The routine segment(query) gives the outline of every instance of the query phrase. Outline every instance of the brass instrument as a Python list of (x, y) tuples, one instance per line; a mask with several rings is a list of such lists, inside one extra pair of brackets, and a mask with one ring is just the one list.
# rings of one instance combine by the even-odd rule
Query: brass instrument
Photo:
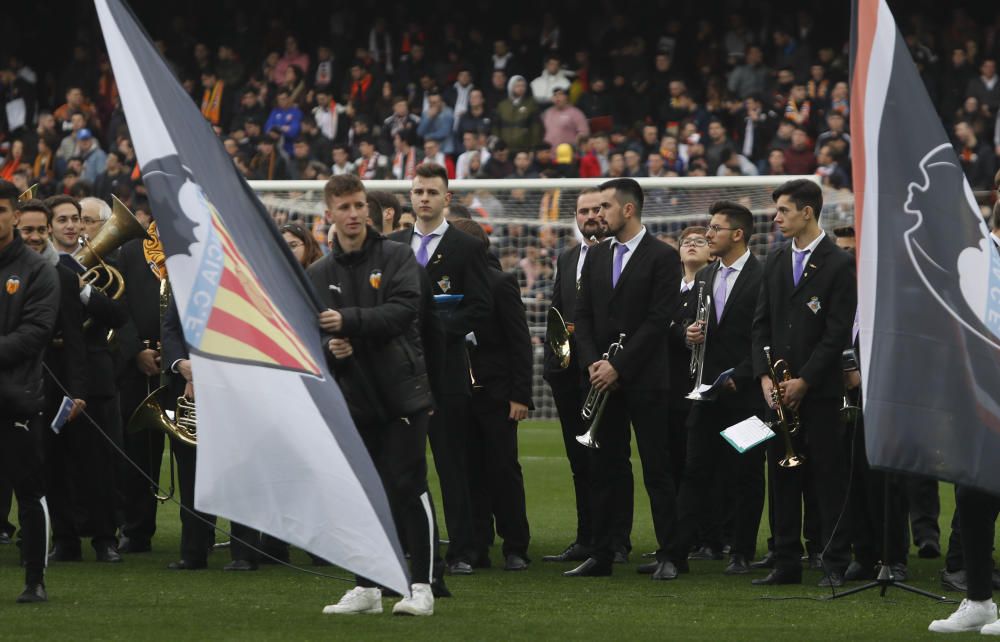
[[(125, 290), (125, 283), (121, 272), (105, 262), (104, 258), (127, 241), (137, 238), (150, 238), (136, 218), (118, 198), (113, 196), (114, 204), (111, 218), (107, 220), (93, 239), (83, 239), (83, 246), (74, 253), (72, 257), (86, 269), (81, 278), (85, 282), (114, 300), (120, 299)], [(93, 318), (88, 318), (84, 323), (84, 329), (93, 323)], [(114, 329), (108, 332), (108, 342), (114, 337)]]
[(695, 378), (694, 388), (686, 395), (686, 399), (699, 401), (704, 399), (698, 389), (702, 386), (704, 364), (707, 341), (709, 314), (711, 303), (711, 297), (704, 294), (705, 281), (699, 281), (697, 294), (698, 306), (695, 322), (700, 324), (703, 334), (703, 341), (699, 344), (693, 345), (689, 370), (690, 376)]
[[(576, 440), (581, 444), (589, 448), (600, 448), (596, 438), (597, 431), (611, 390), (599, 391), (592, 386), (587, 396), (581, 412), (581, 417), (586, 421), (590, 421), (590, 426), (585, 434), (576, 436)], [(620, 332), (618, 341), (612, 343), (603, 355), (601, 360), (609, 360), (623, 348), (623, 342), (626, 335)]]
[(569, 326), (565, 322), (559, 310), (553, 307), (548, 310), (547, 317), (546, 339), (549, 345), (557, 359), (559, 364), (559, 368), (564, 370), (569, 366), (571, 359), (571, 352), (570, 337), (572, 333)]
[[(861, 412), (861, 408), (850, 400), (850, 393), (845, 380), (844, 385), (843, 404), (839, 411), (841, 421), (846, 424), (851, 425), (856, 424)], [(841, 360), (845, 378), (848, 373), (858, 370), (858, 361), (856, 352), (853, 348), (849, 348), (843, 351)]]
[(40, 184), (36, 183), (20, 194), (18, 198), (18, 202), (21, 202), (37, 198), (38, 189)]
[(805, 463), (805, 457), (795, 453), (791, 438), (791, 435), (797, 431), (800, 424), (798, 413), (793, 412), (784, 405), (781, 391), (779, 387), (780, 382), (791, 380), (788, 364), (785, 360), (781, 359), (773, 363), (770, 346), (763, 347), (768, 365), (769, 373), (773, 386), (771, 395), (778, 417), (778, 421), (770, 422), (769, 426), (773, 429), (777, 427), (782, 434), (785, 445), (785, 457), (778, 462), (779, 466), (787, 468), (797, 467)]
[(845, 424), (851, 425), (857, 422), (861, 412), (861, 408), (850, 401), (847, 388), (845, 388), (843, 399), (843, 404), (839, 411), (841, 420)]

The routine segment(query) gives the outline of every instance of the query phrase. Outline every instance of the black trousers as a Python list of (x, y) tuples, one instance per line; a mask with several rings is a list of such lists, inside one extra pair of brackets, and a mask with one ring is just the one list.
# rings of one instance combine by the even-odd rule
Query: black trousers
[(180, 510), (181, 526), (181, 542), (180, 551), (181, 559), (196, 563), (204, 563), (214, 542), (214, 528), (216, 517), (199, 511), (194, 510), (196, 457), (196, 448), (179, 442), (175, 440), (173, 444), (173, 453), (176, 460), (178, 481), (180, 488), (181, 502), (184, 508)]
[(518, 459), (517, 423), (509, 419), (509, 402), (494, 399), (482, 388), (473, 392), (469, 442), (469, 456), (470, 488), (473, 510), (475, 549), (481, 558), (493, 542), (494, 528), (503, 541), (502, 551), (504, 556), (515, 553), (526, 557), (530, 536), (526, 507), (523, 475)]
[[(121, 507), (119, 518), (122, 534), (137, 544), (149, 543), (156, 532), (156, 515), (158, 504), (148, 477), (159, 482), (166, 436), (158, 429), (144, 429), (137, 432), (124, 431), (123, 439), (125, 454), (141, 469), (141, 473), (127, 461), (119, 458), (118, 475), (118, 490)], [(122, 378), (119, 383), (119, 392), (121, 415), (125, 428), (135, 410), (158, 383), (158, 377), (148, 378), (136, 372)]]
[(959, 487), (956, 494), (957, 506), (961, 528), (967, 584), (967, 599), (980, 601), (992, 598), (992, 577), (993, 565), (992, 552), (995, 533), (995, 523), (1000, 511), (1000, 498), (969, 487)]
[(681, 483), (684, 474), (687, 458), (687, 442), (689, 434), (688, 424), (689, 416), (693, 406), (692, 402), (680, 394), (676, 394), (672, 392), (668, 408), (667, 430), (668, 443), (671, 460), (671, 469), (676, 491), (680, 492)]
[(699, 526), (705, 529), (702, 542), (720, 552), (723, 545), (722, 525), (728, 517), (727, 504), (721, 501), (725, 494), (722, 489), (732, 489), (736, 500), (731, 504), (733, 528), (731, 543), (731, 554), (743, 555), (749, 560), (754, 557), (765, 493), (764, 476), (764, 443), (740, 455), (719, 433), (726, 428), (754, 414), (753, 409), (735, 408), (716, 402), (695, 403), (689, 418), (687, 444), (687, 456), (678, 501), (678, 524), (672, 557), (676, 561), (684, 561), (691, 546), (699, 537)]
[[(437, 556), (438, 535), (433, 503), (427, 482), (426, 446), (430, 416), (425, 412), (409, 418), (392, 420), (384, 424), (359, 424), (357, 427), (382, 481), (395, 519), (401, 522), (400, 530), (407, 539), (407, 549), (410, 553), (411, 583), (430, 583), (433, 572), (432, 566)], [(359, 586), (376, 586), (369, 580), (358, 575), (357, 580)]]
[(572, 375), (576, 373), (567, 373), (549, 380), (550, 386), (561, 426), (561, 430), (567, 457), (571, 470), (575, 499), (577, 522), (575, 543), (589, 547), (593, 544), (592, 505), (590, 490), (591, 484), (589, 454), (588, 449), (576, 441), (576, 437), (586, 432), (587, 427), (580, 414), (584, 399), (583, 384), (580, 378)]
[(962, 537), (961, 520), (959, 506), (959, 486), (954, 487), (956, 509), (953, 514), (951, 522), (951, 531), (949, 537), (946, 555), (946, 570), (949, 572), (954, 572), (965, 568), (965, 557)]
[(668, 434), (664, 420), (668, 412), (668, 398), (664, 391), (650, 390), (620, 390), (610, 394), (596, 437), (601, 448), (590, 449), (595, 542), (593, 557), (603, 563), (611, 563), (621, 534), (621, 525), (630, 507), (621, 503), (621, 489), (627, 485), (627, 478), (631, 478), (630, 454), (631, 426), (634, 430), (643, 472), (645, 488), (649, 497), (655, 534), (658, 542), (657, 559), (665, 562), (670, 556), (672, 539), (677, 529), (676, 491), (673, 480)]
[(911, 476), (907, 478), (906, 486), (909, 508), (909, 518), (912, 531), (912, 541), (918, 547), (925, 541), (940, 543), (940, 502), (938, 480), (916, 476)]
[[(848, 426), (848, 438), (852, 441), (854, 466), (849, 503), (850, 507), (852, 542), (855, 559), (863, 566), (870, 569), (879, 561), (889, 564), (906, 564), (908, 559), (906, 497), (905, 477), (873, 469), (869, 466), (866, 451), (863, 419), (859, 416), (856, 426)], [(888, 549), (883, 553), (884, 527), (888, 529)], [(885, 500), (885, 483), (889, 483), (888, 506)], [(851, 437), (850, 432), (853, 427), (855, 434)]]
[(47, 429), (41, 415), (37, 415), (28, 420), (17, 420), (7, 416), (0, 416), (0, 477), (11, 486), (18, 503), (18, 516), (22, 537), (22, 557), (25, 567), (26, 584), (42, 583), (47, 560), (48, 512), (44, 490), (44, 477), (42, 461), (41, 432)]
[(428, 436), (441, 487), (442, 499), (449, 542), (446, 558), (449, 563), (459, 561), (471, 562), (475, 553), (467, 455), (467, 443), (469, 427), (470, 397), (444, 394), (438, 401), (438, 407), (430, 419)]
[[(64, 425), (58, 435), (49, 430), (46, 434), (47, 451), (46, 458), (47, 478), (54, 544), (65, 550), (71, 551), (80, 549), (80, 537), (90, 536), (95, 549), (116, 544), (115, 495), (115, 469), (117, 455), (104, 434), (86, 417), (81, 416)], [(106, 435), (120, 443), (121, 433), (120, 411), (116, 397), (87, 398), (87, 413)]]
[(823, 560), (826, 571), (844, 572), (849, 562), (850, 532), (849, 517), (845, 514), (835, 529), (847, 496), (850, 467), (845, 428), (839, 417), (839, 399), (806, 399), (800, 407), (801, 424), (800, 431), (793, 439), (796, 451), (806, 457), (806, 462), (797, 468), (782, 468), (777, 463), (785, 456), (785, 444), (780, 434), (767, 442), (770, 477), (774, 486), (776, 569), (799, 572), (801, 568), (802, 496), (807, 479), (811, 479), (816, 492), (821, 526), (821, 545), (826, 548)]
[(230, 549), (230, 554), (232, 561), (241, 560), (256, 564), (259, 562), (262, 543), (262, 537), (260, 532), (248, 526), (235, 522), (231, 522), (230, 529), (231, 536)]
[(0, 479), (0, 531), (12, 537), (16, 529), (9, 519), (13, 496), (13, 489), (9, 481), (5, 479)]

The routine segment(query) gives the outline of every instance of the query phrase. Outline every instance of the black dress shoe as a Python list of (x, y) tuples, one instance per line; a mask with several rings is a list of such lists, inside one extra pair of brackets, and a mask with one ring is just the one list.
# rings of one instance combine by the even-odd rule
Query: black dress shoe
[(121, 553), (132, 554), (152, 552), (151, 541), (141, 541), (132, 539), (132, 538), (123, 537), (119, 539), (118, 552)]
[(513, 553), (506, 556), (504, 568), (505, 571), (522, 571), (528, 569), (528, 562), (523, 556)]
[(610, 576), (612, 573), (612, 565), (607, 563), (603, 563), (591, 557), (574, 569), (563, 573), (565, 577), (587, 577)]
[(844, 586), (845, 582), (844, 576), (841, 572), (835, 571), (831, 571), (824, 576), (817, 584), (818, 587), (825, 588), (831, 588), (829, 587), (838, 588)]
[(16, 600), (17, 603), (37, 603), (47, 601), (47, 593), (43, 584), (41, 583), (26, 585), (23, 591)]
[(628, 564), (628, 553), (624, 551), (617, 551), (614, 553), (613, 564)]
[(178, 561), (170, 563), (167, 568), (170, 570), (198, 570), (207, 568), (207, 561), (192, 561), (182, 559)]
[(750, 563), (749, 565), (751, 569), (773, 569), (775, 565), (775, 555), (773, 551), (768, 551), (760, 560)]
[(223, 566), (223, 571), (254, 571), (258, 570), (258, 565), (250, 561), (238, 559), (230, 562)]
[(966, 573), (964, 569), (949, 572), (946, 569), (941, 571), (941, 582), (944, 588), (948, 590), (964, 593), (967, 591), (967, 582)]
[(82, 561), (82, 553), (79, 548), (71, 549), (57, 544), (49, 554), (48, 558), (50, 561), (69, 562)]
[(798, 572), (773, 569), (766, 577), (754, 579), (751, 582), (752, 585), (763, 586), (772, 585), (801, 584), (801, 570)]
[(448, 572), (452, 575), (472, 575), (474, 571), (470, 563), (463, 561), (458, 561), (448, 564)]
[(875, 565), (868, 564), (853, 560), (848, 566), (844, 574), (845, 581), (855, 581), (874, 580), (877, 574)]
[(659, 562), (656, 569), (652, 574), (651, 579), (656, 580), (673, 580), (678, 578), (678, 570), (674, 563), (668, 560), (668, 561)]
[(931, 540), (925, 540), (918, 544), (918, 556), (923, 559), (935, 559), (941, 557), (941, 550), (940, 545), (937, 541)]
[(636, 571), (640, 574), (653, 574), (659, 566), (659, 562), (655, 560), (654, 561), (637, 566)]
[(585, 561), (589, 556), (589, 549), (586, 547), (577, 543), (573, 543), (565, 549), (562, 553), (555, 555), (547, 555), (542, 558), (542, 562), (578, 562)]
[(709, 546), (703, 546), (688, 555), (688, 560), (701, 560), (705, 561), (710, 560), (720, 560), (724, 557), (721, 552), (717, 552)]
[(452, 594), (446, 585), (443, 577), (441, 577), (432, 579), (431, 585), (432, 593), (435, 598), (451, 598)]
[(97, 562), (114, 563), (119, 563), (123, 561), (122, 557), (116, 549), (110, 545), (95, 548)]
[(729, 575), (739, 575), (748, 574), (750, 571), (750, 567), (745, 557), (739, 554), (734, 554), (730, 556), (730, 560), (724, 571), (724, 574)]

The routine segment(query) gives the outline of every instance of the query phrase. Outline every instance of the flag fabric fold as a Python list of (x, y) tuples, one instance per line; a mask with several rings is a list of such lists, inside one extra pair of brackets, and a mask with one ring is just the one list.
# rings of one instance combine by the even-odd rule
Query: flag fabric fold
[(199, 425), (195, 507), (256, 528), (404, 594), (409, 594), (408, 575), (384, 489), (338, 388), (326, 367), (317, 324), (318, 303), (265, 209), (237, 171), (206, 120), (176, 80), (123, 0), (94, 0), (152, 209), (167, 257), (167, 267), (192, 360)]
[(931, 102), (905, 42), (884, 0), (854, 0), (851, 36), (851, 122), (856, 231), (858, 235), (859, 318), (866, 443), (869, 461), (875, 467), (939, 478), (1000, 495), (1000, 259), (957, 156)]

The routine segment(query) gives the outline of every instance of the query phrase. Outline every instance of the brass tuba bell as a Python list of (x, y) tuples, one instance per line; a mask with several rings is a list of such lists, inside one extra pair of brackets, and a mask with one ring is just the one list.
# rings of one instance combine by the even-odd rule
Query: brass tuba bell
[(84, 245), (73, 254), (73, 258), (87, 270), (82, 276), (85, 282), (100, 290), (112, 299), (119, 299), (124, 292), (125, 287), (123, 277), (119, 271), (105, 262), (104, 258), (127, 241), (138, 238), (148, 239), (149, 237), (141, 224), (129, 210), (117, 197), (113, 196), (112, 214), (93, 239), (84, 239)]
[(559, 310), (553, 307), (548, 310), (547, 317), (546, 339), (556, 358), (559, 364), (560, 369), (565, 369), (569, 366), (571, 359), (571, 350), (570, 337), (572, 333), (569, 327), (565, 322)]
[(197, 424), (195, 404), (183, 396), (176, 398), (174, 410), (165, 410), (161, 398), (168, 386), (161, 386), (148, 395), (134, 412), (127, 425), (128, 432), (137, 432), (147, 429), (158, 429), (188, 445), (193, 447), (197, 445)]

